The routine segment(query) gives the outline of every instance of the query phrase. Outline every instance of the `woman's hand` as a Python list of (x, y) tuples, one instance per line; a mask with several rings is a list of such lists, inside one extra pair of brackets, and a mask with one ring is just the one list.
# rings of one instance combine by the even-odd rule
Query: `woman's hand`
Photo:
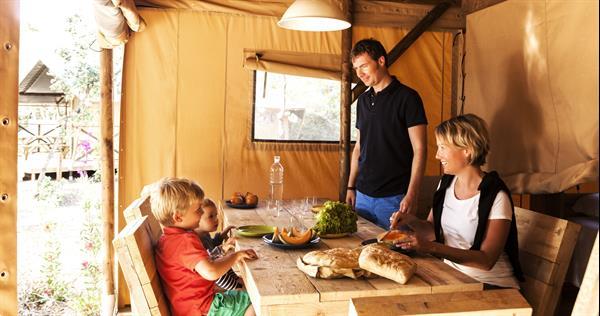
[(397, 227), (402, 226), (410, 226), (413, 221), (417, 220), (416, 216), (412, 215), (413, 214), (406, 213), (399, 211), (395, 211), (390, 218), (390, 229), (397, 229)]
[(400, 243), (396, 244), (396, 247), (399, 247), (405, 250), (414, 250), (418, 252), (428, 253), (429, 251), (429, 244), (432, 242), (425, 240), (421, 239), (417, 234), (411, 234), (407, 239)]

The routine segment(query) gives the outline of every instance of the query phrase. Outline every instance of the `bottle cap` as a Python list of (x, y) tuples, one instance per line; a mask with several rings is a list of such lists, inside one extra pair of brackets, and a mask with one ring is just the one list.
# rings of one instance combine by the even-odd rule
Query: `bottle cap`
[(274, 162), (276, 162), (276, 163), (280, 161), (280, 156), (274, 156)]

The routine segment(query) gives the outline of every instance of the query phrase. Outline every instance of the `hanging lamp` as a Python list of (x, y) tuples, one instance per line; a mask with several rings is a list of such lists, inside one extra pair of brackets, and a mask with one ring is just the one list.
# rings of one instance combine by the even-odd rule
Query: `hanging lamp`
[(347, 21), (340, 2), (335, 0), (296, 0), (291, 4), (277, 24), (283, 28), (302, 31), (336, 31), (349, 28), (352, 25)]

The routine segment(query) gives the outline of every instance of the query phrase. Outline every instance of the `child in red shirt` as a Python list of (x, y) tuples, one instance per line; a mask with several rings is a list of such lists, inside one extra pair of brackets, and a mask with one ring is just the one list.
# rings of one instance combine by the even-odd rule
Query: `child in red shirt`
[(171, 306), (172, 315), (219, 315), (223, 314), (232, 315), (255, 315), (251, 304), (246, 291), (229, 291), (222, 293), (215, 293), (215, 281), (229, 270), (234, 264), (243, 259), (252, 260), (257, 258), (256, 253), (250, 249), (235, 252), (216, 260), (212, 261), (193, 229), (197, 228), (202, 214), (201, 204), (204, 198), (204, 192), (195, 182), (186, 179), (164, 178), (158, 185), (151, 195), (151, 210), (163, 227), (163, 234), (157, 243), (155, 256), (157, 269), (162, 280), (162, 284)]

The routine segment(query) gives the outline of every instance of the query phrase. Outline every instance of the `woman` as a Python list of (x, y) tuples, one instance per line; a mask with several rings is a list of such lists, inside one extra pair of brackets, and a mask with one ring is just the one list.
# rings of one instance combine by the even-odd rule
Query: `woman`
[(485, 284), (487, 288), (499, 287), (519, 288), (518, 280), (522, 280), (522, 274), (518, 258), (517, 233), (513, 205), (509, 190), (496, 172), (484, 173), (480, 167), (485, 163), (489, 148), (489, 138), (485, 123), (482, 119), (472, 114), (466, 114), (443, 122), (436, 128), (435, 133), (437, 146), (436, 159), (440, 160), (444, 173), (434, 197), (433, 206), (427, 221), (419, 220), (413, 215), (396, 212), (391, 218), (392, 227), (407, 225), (415, 231), (414, 235), (398, 245), (405, 249), (412, 249), (442, 257), (447, 264)]

